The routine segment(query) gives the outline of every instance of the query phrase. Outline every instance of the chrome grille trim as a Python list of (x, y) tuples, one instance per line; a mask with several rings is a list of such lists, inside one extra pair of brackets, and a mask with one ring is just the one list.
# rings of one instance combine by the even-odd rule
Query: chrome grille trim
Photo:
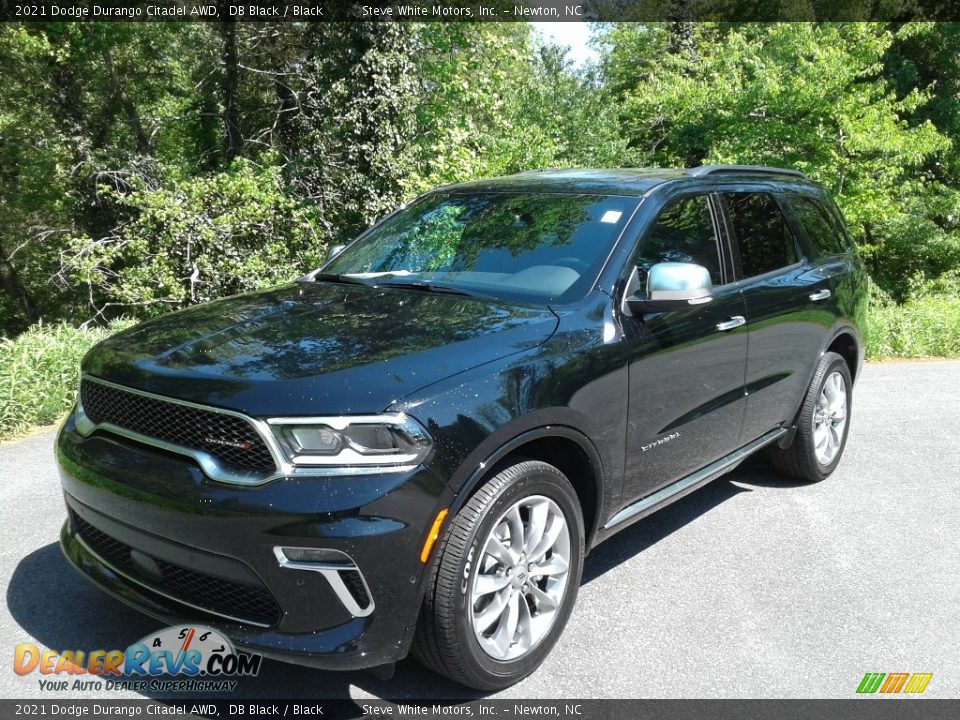
[(80, 382), (89, 382), (158, 401), (186, 407), (205, 412), (238, 418), (247, 422), (267, 447), (274, 462), (275, 470), (266, 472), (244, 471), (227, 466), (214, 456), (203, 450), (182, 445), (147, 435), (107, 422), (95, 423), (86, 415), (79, 394), (75, 415), (76, 428), (81, 435), (88, 436), (99, 430), (147, 445), (190, 457), (195, 460), (207, 476), (218, 482), (246, 485), (260, 485), (284, 476), (287, 464), (273, 435), (266, 423), (235, 411), (227, 410), (160, 395), (121, 385), (84, 374)]

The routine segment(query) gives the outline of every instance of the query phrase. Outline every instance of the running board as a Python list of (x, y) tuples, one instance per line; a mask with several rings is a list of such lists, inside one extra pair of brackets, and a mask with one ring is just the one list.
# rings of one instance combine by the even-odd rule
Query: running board
[(779, 428), (769, 432), (741, 448), (694, 473), (671, 484), (647, 496), (620, 510), (605, 524), (604, 529), (609, 529), (699, 484), (704, 483), (744, 460), (749, 455), (781, 438), (789, 431), (785, 428)]

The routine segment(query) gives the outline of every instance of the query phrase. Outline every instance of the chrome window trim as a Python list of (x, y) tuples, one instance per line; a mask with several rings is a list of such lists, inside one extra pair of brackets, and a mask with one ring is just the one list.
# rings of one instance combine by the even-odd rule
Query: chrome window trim
[[(269, 425), (292, 418), (274, 418), (267, 421), (254, 418), (239, 412), (210, 406), (148, 392), (84, 374), (80, 379), (159, 401), (175, 404), (199, 410), (238, 418), (248, 422), (265, 444), (273, 459), (276, 469), (271, 472), (245, 472), (231, 469), (206, 451), (173, 443), (108, 423), (94, 423), (85, 413), (79, 392), (74, 417), (77, 432), (85, 438), (99, 430), (150, 446), (189, 457), (195, 460), (207, 477), (218, 482), (237, 485), (258, 486), (286, 477), (313, 477), (352, 476), (413, 471), (418, 465), (369, 465), (316, 467), (298, 466), (287, 459)], [(406, 417), (401, 414), (379, 416), (344, 416), (340, 418), (295, 418), (300, 423), (324, 422), (328, 424), (332, 421), (349, 422), (379, 418), (399, 416)]]

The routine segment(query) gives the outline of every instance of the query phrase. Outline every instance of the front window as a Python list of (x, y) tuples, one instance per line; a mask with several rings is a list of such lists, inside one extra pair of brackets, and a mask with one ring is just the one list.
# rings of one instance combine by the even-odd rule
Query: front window
[(634, 198), (580, 194), (528, 194), (506, 193), (452, 194), (430, 194), (385, 221), (324, 266), (324, 273), (348, 277), (380, 285), (427, 287), (531, 303), (568, 302), (582, 298), (595, 279), (638, 201)]
[(640, 243), (640, 248), (635, 261), (641, 288), (645, 287), (648, 273), (652, 265), (664, 262), (678, 262), (698, 264), (706, 268), (709, 272), (712, 284), (717, 287), (723, 284), (718, 239), (707, 195), (699, 195), (676, 200), (665, 207)]

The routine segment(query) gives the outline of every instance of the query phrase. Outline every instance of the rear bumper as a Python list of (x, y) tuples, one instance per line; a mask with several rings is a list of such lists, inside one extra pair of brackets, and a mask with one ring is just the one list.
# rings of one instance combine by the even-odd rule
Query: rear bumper
[[(273, 658), (326, 669), (357, 669), (393, 662), (407, 655), (418, 615), (425, 573), (418, 554), (434, 517), (443, 503), (446, 484), (424, 468), (412, 473), (354, 478), (287, 478), (260, 486), (229, 486), (211, 481), (188, 459), (104, 435), (80, 436), (69, 419), (58, 437), (56, 451), (69, 516), (61, 534), (61, 546), (69, 562), (89, 580), (118, 599), (169, 624), (191, 621), (218, 628), (242, 648)], [(346, 581), (338, 587), (328, 573), (281, 564), (277, 547), (330, 549), (348, 558), (359, 573), (332, 573)], [(345, 590), (356, 602), (343, 602)]]

